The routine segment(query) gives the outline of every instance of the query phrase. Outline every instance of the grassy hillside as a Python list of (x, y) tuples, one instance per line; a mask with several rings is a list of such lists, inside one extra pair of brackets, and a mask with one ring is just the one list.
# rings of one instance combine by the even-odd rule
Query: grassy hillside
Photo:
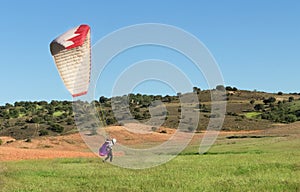
[(43, 136), (48, 135), (57, 135), (62, 133), (66, 133), (70, 131), (75, 129), (73, 117), (72, 106), (70, 102), (66, 101), (53, 101), (49, 103), (43, 101), (38, 102), (17, 102), (13, 104), (8, 104), (0, 107), (0, 135), (5, 136), (9, 136), (13, 137), (17, 139), (29, 139), (33, 137)]
[[(270, 93), (232, 89), (227, 89), (225, 97), (227, 101), (227, 106), (224, 124), (221, 130), (247, 130), (264, 129), (272, 127), (273, 123), (288, 123), (300, 120), (300, 96), (297, 94)], [(65, 134), (77, 131), (74, 121), (73, 107), (72, 102), (66, 101), (52, 101), (50, 102), (41, 101), (37, 102), (17, 102), (0, 106), (0, 136), (10, 136), (19, 139), (28, 139), (41, 136)], [(181, 116), (181, 106), (179, 96), (170, 96), (130, 94), (127, 101), (129, 105), (130, 112), (134, 119), (143, 122), (147, 121), (151, 116), (149, 108), (156, 105), (155, 100), (161, 101), (167, 110), (166, 114), (155, 114), (159, 117), (161, 115), (164, 122), (162, 126), (173, 128), (177, 128), (180, 121), (188, 123), (190, 116)], [(96, 112), (98, 116), (104, 124), (108, 125), (119, 124), (124, 117), (116, 117), (112, 109), (112, 98), (100, 97), (98, 101), (91, 103), (81, 102), (77, 105), (80, 106), (76, 112), (75, 116), (79, 121), (84, 123), (84, 127), (93, 128), (98, 126), (94, 123), (90, 123), (89, 118)], [(192, 107), (200, 112), (200, 121), (196, 129), (199, 131), (206, 129), (210, 118), (217, 118), (215, 114), (211, 114), (211, 92), (216, 91), (202, 90), (197, 88), (196, 91), (199, 101), (198, 105)], [(113, 100), (122, 103), (122, 97), (115, 97)]]

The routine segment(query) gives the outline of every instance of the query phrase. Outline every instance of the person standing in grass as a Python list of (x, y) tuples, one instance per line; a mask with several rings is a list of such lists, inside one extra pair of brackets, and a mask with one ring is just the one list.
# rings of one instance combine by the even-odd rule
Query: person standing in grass
[(113, 139), (105, 141), (107, 142), (106, 151), (107, 149), (107, 157), (102, 161), (104, 162), (108, 160), (109, 159), (111, 163), (113, 159), (113, 154), (112, 149), (114, 144), (115, 146), (116, 140), (114, 137)]

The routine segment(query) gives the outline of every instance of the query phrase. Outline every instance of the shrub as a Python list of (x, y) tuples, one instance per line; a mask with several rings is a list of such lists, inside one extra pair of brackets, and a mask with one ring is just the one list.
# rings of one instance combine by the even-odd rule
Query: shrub
[[(48, 131), (44, 130), (40, 130), (39, 132), (39, 136), (44, 136), (49, 134)], [(30, 141), (25, 141), (28, 142)]]
[(292, 97), (289, 97), (288, 101), (290, 102), (294, 101), (294, 97), (290, 96)]
[(96, 128), (92, 128), (90, 134), (93, 135), (97, 135), (98, 133), (97, 134), (97, 129)]
[(264, 110), (264, 105), (262, 104), (256, 104), (254, 107), (255, 110), (257, 111)]
[(237, 116), (239, 115), (235, 112), (227, 112), (227, 115), (233, 116)]
[(193, 132), (195, 129), (195, 127), (191, 126), (189, 126), (188, 129), (189, 132)]
[(212, 114), (208, 116), (210, 117), (208, 118), (217, 118), (221, 116), (218, 114)]
[(134, 116), (135, 119), (139, 120), (143, 120), (143, 116), (139, 113), (135, 113)]
[(118, 126), (125, 126), (125, 123), (121, 121), (122, 122), (118, 122)]
[(217, 85), (216, 88), (216, 90), (223, 91), (225, 91), (225, 87), (222, 85)]
[(66, 125), (71, 125), (75, 124), (74, 119), (72, 118), (67, 118), (66, 123), (68, 124)]
[(264, 99), (263, 102), (266, 104), (273, 103), (277, 100), (276, 99), (275, 97), (269, 97), (268, 99)]
[(239, 90), (235, 87), (227, 86), (224, 88), (228, 91), (236, 91)]
[(10, 123), (7, 119), (7, 121), (4, 121), (4, 127), (6, 128), (10, 127)]
[(285, 121), (288, 123), (292, 123), (296, 121), (297, 119), (296, 115), (293, 114), (289, 114), (285, 116)]
[(40, 123), (41, 119), (40, 117), (34, 117), (30, 119), (26, 119), (26, 122), (29, 123)]
[(20, 128), (23, 129), (23, 130), (28, 128), (28, 125), (26, 125)]
[(25, 122), (21, 121), (22, 120), (18, 120), (15, 122), (15, 126), (21, 126), (25, 125)]
[(113, 118), (108, 118), (107, 117), (106, 122), (107, 125), (111, 125), (117, 122), (116, 121), (114, 118)]
[(54, 132), (61, 133), (63, 132), (64, 128), (64, 127), (58, 124), (52, 124), (48, 129)]
[(157, 129), (157, 127), (152, 127), (151, 129), (154, 133)]
[(162, 133), (166, 134), (168, 132), (165, 130), (161, 130), (160, 133)]

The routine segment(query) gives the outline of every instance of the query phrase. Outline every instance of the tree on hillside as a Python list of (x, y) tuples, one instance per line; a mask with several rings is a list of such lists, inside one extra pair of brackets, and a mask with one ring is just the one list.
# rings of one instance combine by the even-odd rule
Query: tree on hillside
[(193, 87), (193, 93), (199, 94), (201, 91), (201, 89), (197, 87)]
[(238, 89), (236, 87), (226, 86), (225, 90), (226, 89), (228, 91), (237, 91)]
[(52, 132), (62, 133), (64, 129), (64, 127), (59, 124), (55, 123), (51, 123), (49, 128), (47, 129), (52, 131), (54, 131)]
[(55, 106), (59, 105), (59, 101), (53, 100), (49, 103), (54, 107), (57, 107)]
[(216, 88), (216, 90), (221, 91), (225, 91), (225, 89), (224, 85), (217, 85)]
[(10, 118), (17, 118), (19, 116), (19, 112), (16, 108), (13, 108), (9, 109), (9, 114)]
[(168, 95), (166, 95), (166, 96), (162, 98), (162, 102), (166, 102), (170, 103), (172, 101), (172, 97)]
[(286, 115), (284, 120), (288, 123), (292, 123), (296, 121), (297, 121), (297, 116), (293, 114), (289, 114), (287, 115)]
[(5, 106), (6, 109), (8, 109), (14, 106), (9, 103), (6, 103)]
[(273, 103), (277, 100), (276, 99), (275, 97), (269, 97), (268, 99), (264, 99), (263, 101), (265, 104), (266, 105), (272, 103)]
[(103, 104), (104, 103), (108, 100), (106, 97), (102, 96), (99, 98), (99, 102)]
[(258, 111), (264, 110), (264, 105), (262, 104), (256, 104), (254, 107), (255, 110)]
[(293, 102), (294, 101), (294, 97), (292, 96), (291, 95), (288, 99), (289, 102)]
[(9, 114), (7, 110), (2, 110), (0, 114), (0, 117), (3, 117), (3, 119), (9, 119), (10, 118)]

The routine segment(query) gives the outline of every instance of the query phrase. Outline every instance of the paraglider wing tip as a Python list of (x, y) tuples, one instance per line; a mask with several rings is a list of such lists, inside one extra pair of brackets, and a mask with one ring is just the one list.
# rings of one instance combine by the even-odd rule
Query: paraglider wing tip
[(88, 29), (90, 29), (90, 26), (87, 24), (82, 24), (79, 26), (84, 27)]
[(56, 55), (57, 54), (61, 51), (65, 49), (66, 48), (62, 45), (58, 43), (54, 40), (50, 43), (50, 51), (52, 56)]
[(77, 97), (87, 94), (87, 91), (84, 91), (84, 92), (73, 94), (72, 93), (72, 97)]

